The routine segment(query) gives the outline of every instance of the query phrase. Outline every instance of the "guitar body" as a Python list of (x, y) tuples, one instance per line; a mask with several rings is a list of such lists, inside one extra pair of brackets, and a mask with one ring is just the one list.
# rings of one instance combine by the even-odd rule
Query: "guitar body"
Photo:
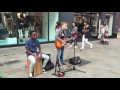
[[(56, 40), (55, 43), (56, 48), (61, 49), (66, 43), (67, 42), (63, 43), (62, 43), (58, 40)], [(64, 40), (66, 40), (66, 38), (61, 39)]]

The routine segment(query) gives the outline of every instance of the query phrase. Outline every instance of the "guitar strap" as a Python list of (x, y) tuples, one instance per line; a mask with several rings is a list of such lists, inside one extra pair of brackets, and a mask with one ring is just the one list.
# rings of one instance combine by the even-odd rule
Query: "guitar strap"
[(65, 37), (65, 31), (63, 29), (64, 39)]
[(61, 39), (65, 38), (65, 33), (63, 29), (62, 32)]

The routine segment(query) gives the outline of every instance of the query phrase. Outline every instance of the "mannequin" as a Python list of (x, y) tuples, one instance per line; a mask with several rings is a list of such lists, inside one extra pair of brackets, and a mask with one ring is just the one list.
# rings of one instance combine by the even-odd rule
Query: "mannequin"
[(40, 36), (39, 30), (40, 26), (40, 15), (39, 14), (41, 13), (37, 12), (36, 11), (34, 18), (34, 28), (37, 33), (38, 37)]
[(17, 19), (18, 23), (18, 30), (20, 42), (23, 42), (23, 32), (25, 20), (24, 19), (23, 13), (19, 12), (17, 13), (18, 21)]
[(12, 16), (12, 12), (6, 12), (4, 13), (5, 17), (6, 25), (9, 35), (9, 37), (14, 37), (12, 36), (14, 27)]
[(0, 12), (0, 29), (4, 29), (3, 21), (2, 20), (2, 16)]
[(35, 12), (29, 12), (30, 19), (29, 20), (29, 27), (30, 31), (34, 31), (35, 30), (34, 23), (35, 20), (34, 19)]
[(28, 39), (28, 38), (29, 34), (28, 36), (29, 32), (30, 28), (29, 30), (30, 22), (30, 16), (28, 12), (23, 12), (24, 20), (25, 20), (24, 25), (25, 36), (25, 40)]
[(29, 29), (30, 31), (34, 31), (34, 16), (30, 16), (29, 21)]
[(34, 18), (35, 22), (34, 21), (35, 31), (38, 32), (39, 28), (39, 16), (35, 16)]

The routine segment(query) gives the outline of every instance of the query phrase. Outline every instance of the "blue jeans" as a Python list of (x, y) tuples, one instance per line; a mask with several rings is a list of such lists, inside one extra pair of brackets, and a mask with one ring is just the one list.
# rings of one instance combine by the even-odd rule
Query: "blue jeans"
[(60, 48), (62, 49), (57, 49), (58, 53), (57, 51), (57, 58), (56, 56), (58, 63), (59, 61), (59, 65), (60, 63), (63, 64), (64, 62), (63, 58), (64, 54), (64, 47)]

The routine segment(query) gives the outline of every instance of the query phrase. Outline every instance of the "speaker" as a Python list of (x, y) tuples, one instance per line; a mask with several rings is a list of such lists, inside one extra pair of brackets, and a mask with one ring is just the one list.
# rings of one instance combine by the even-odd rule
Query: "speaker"
[(75, 57), (74, 59), (74, 57), (69, 59), (69, 63), (73, 65), (76, 65), (81, 63), (81, 60), (79, 56)]

